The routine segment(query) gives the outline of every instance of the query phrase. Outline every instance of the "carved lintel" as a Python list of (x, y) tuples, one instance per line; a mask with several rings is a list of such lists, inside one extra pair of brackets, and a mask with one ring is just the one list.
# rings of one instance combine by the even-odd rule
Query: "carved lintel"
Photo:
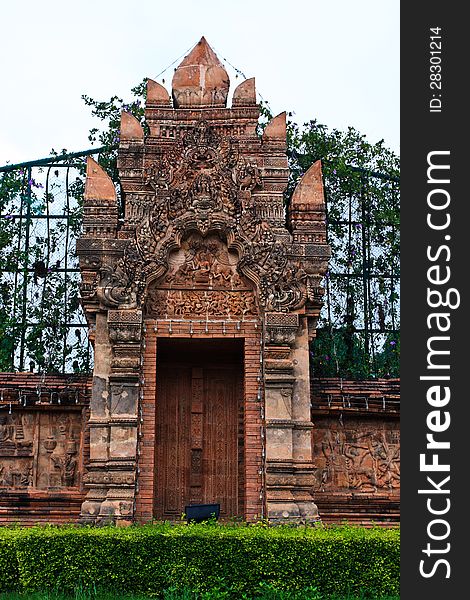
[(127, 472), (111, 471), (97, 471), (88, 473), (83, 477), (84, 483), (88, 486), (101, 486), (99, 485), (108, 486), (135, 486), (136, 475), (134, 471)]

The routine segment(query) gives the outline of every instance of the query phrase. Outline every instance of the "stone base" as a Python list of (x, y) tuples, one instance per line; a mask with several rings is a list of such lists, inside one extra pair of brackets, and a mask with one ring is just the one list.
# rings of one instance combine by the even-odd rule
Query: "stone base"
[(80, 513), (79, 522), (81, 524), (95, 524), (99, 517), (102, 500), (85, 500), (82, 504)]
[(313, 501), (305, 502), (276, 502), (268, 501), (267, 508), (268, 517), (269, 521), (276, 523), (299, 524), (319, 522), (321, 520), (319, 515), (317, 506)]

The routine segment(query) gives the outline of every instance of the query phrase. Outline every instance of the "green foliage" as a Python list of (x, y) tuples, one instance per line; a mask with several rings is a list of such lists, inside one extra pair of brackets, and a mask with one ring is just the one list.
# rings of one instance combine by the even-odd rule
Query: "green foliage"
[(317, 598), (334, 595), (360, 594), (366, 589), (369, 598), (398, 594), (399, 576), (399, 534), (398, 530), (366, 529), (347, 527), (322, 528), (318, 527), (274, 527), (206, 525), (174, 525), (165, 523), (129, 528), (41, 527), (0, 530), (0, 591), (14, 590), (32, 592), (57, 589), (72, 592), (79, 585), (84, 589), (94, 588), (155, 596), (191, 592), (202, 598)]
[[(312, 369), (316, 377), (336, 377), (339, 373), (343, 378), (358, 379), (369, 379), (371, 372), (370, 357), (365, 349), (364, 336), (345, 327), (338, 329), (330, 329), (323, 327), (318, 329), (315, 340), (312, 345), (311, 360)], [(390, 377), (395, 378), (400, 376), (400, 332), (386, 334), (381, 351), (376, 354), (374, 375), (378, 377)]]
[(20, 588), (19, 577), (19, 572), (17, 556), (17, 542), (20, 534), (20, 530), (15, 528), (10, 528), (3, 530), (0, 527), (0, 592), (5, 591), (16, 590)]
[(149, 132), (144, 117), (147, 79), (145, 78), (141, 83), (130, 90), (134, 100), (126, 101), (114, 95), (109, 101), (97, 101), (86, 95), (81, 96), (87, 106), (91, 108), (92, 114), (103, 122), (102, 128), (94, 128), (90, 130), (88, 138), (92, 144), (99, 143), (100, 146), (104, 146), (109, 149), (102, 153), (99, 160), (100, 164), (108, 173), (117, 184), (119, 180), (117, 166), (117, 146), (119, 142), (121, 114), (123, 110), (130, 113), (137, 118), (144, 128), (145, 133)]
[[(156, 596), (128, 594), (121, 592), (115, 592), (103, 590), (87, 590), (79, 588), (71, 594), (66, 594), (59, 592), (43, 592), (22, 594), (17, 592), (0, 594), (0, 600), (46, 600), (150, 600)], [(267, 587), (261, 594), (256, 596), (256, 600), (367, 600), (371, 597), (367, 594), (342, 596), (323, 596), (314, 590), (305, 590), (299, 593), (295, 592), (286, 592)], [(225, 596), (218, 591), (197, 594), (189, 590), (176, 590), (171, 588), (163, 593), (163, 600), (222, 600)], [(379, 600), (399, 600), (399, 596), (388, 596), (381, 596)], [(247, 600), (253, 600), (253, 595), (245, 595), (240, 598)]]
[[(71, 340), (64, 323), (78, 321), (79, 301), (79, 274), (63, 270), (67, 263), (68, 268), (76, 266), (75, 241), (81, 228), (84, 164), (74, 169), (75, 179), (71, 176), (70, 169), (54, 165), (46, 169), (36, 168), (33, 178), (32, 170), (25, 168), (0, 174), (0, 371), (11, 371), (14, 364), (23, 369), (28, 368), (27, 360), (33, 362), (38, 370), (49, 372), (60, 372), (66, 364), (78, 372), (89, 370), (89, 356), (81, 332)], [(48, 219), (50, 213), (61, 218)], [(19, 356), (18, 346), (25, 348)], [(75, 361), (70, 360), (73, 354)]]
[(381, 142), (370, 144), (364, 136), (351, 127), (345, 132), (330, 129), (314, 120), (301, 127), (294, 123), (288, 124), (288, 151), (291, 175), (286, 195), (287, 201), (300, 178), (314, 161), (321, 159), (327, 210), (328, 240), (332, 253), (329, 269), (324, 284), (327, 293), (326, 304), (318, 324), (319, 332), (312, 349), (314, 375), (361, 379), (372, 377), (391, 377), (399, 374), (399, 198), (399, 158)]

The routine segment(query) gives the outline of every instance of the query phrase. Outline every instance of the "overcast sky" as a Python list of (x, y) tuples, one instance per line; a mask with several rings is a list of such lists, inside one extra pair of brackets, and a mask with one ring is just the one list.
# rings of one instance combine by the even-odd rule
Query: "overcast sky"
[[(221, 59), (225, 58), (248, 77), (255, 76), (257, 89), (275, 112), (292, 111), (298, 123), (316, 119), (332, 128), (344, 129), (350, 124), (366, 135), (371, 143), (385, 138), (385, 143), (399, 154), (399, 0), (180, 0), (176, 1), (132, 0), (18, 0), (0, 3), (2, 24), (0, 40), (1, 89), (0, 98), (0, 164), (25, 161), (48, 156), (51, 149), (77, 151), (89, 148), (88, 131), (96, 122), (81, 99), (82, 93), (105, 101), (114, 94), (130, 98), (129, 90), (145, 77), (153, 78), (191, 47), (204, 35)], [(173, 72), (174, 65), (157, 79), (164, 78), (168, 89)]]

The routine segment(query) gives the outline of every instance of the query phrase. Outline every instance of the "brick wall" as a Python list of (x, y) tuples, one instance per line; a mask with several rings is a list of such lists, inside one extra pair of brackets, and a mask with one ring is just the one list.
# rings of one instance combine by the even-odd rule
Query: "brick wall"
[[(350, 381), (332, 378), (312, 381), (312, 445), (316, 470), (315, 499), (324, 522), (346, 521), (368, 525), (372, 522), (389, 525), (399, 521), (399, 431), (400, 399), (399, 380)], [(257, 399), (260, 349), (260, 333), (255, 323), (228, 324), (211, 324), (207, 333), (205, 323), (193, 322), (191, 334), (187, 324), (172, 323), (171, 334), (168, 322), (148, 321), (146, 326), (143, 374), (145, 378), (139, 456), (139, 490), (137, 496), (137, 518), (142, 521), (150, 520), (153, 516), (156, 380), (156, 365), (158, 338), (176, 338), (217, 339), (240, 338), (244, 340), (245, 369), (244, 390), (245, 478), (244, 485), (246, 519), (253, 520), (261, 514), (262, 465), (261, 456), (262, 451), (260, 403)], [(85, 376), (40, 375), (29, 373), (1, 373), (0, 378), (0, 415), (7, 415), (68, 414), (80, 415), (83, 431), (80, 447), (79, 473), (75, 488), (54, 489), (12, 488), (0, 485), (0, 524), (15, 522), (31, 525), (37, 522), (59, 523), (77, 521), (85, 493), (83, 478), (89, 450), (89, 434), (86, 425), (92, 378)], [(5, 443), (0, 452), (0, 466), (5, 466), (12, 457), (6, 457)]]
[(335, 378), (313, 379), (312, 386), (312, 420), (314, 424), (312, 435), (313, 453), (316, 471), (315, 499), (324, 522), (348, 522), (367, 525), (374, 523), (386, 525), (399, 522), (400, 476), (400, 432), (399, 425), (400, 405), (399, 379), (386, 379), (370, 381), (346, 381)]

